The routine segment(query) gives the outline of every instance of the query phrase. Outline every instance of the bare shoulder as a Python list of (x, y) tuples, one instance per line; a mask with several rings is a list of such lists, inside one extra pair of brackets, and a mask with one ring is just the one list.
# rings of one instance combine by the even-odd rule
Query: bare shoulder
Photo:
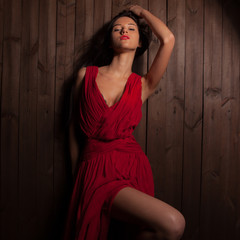
[(77, 76), (76, 83), (76, 87), (78, 88), (81, 84), (86, 72), (86, 67), (83, 67), (79, 69)]
[(86, 67), (83, 67), (78, 70), (75, 83), (73, 87), (74, 93), (74, 97), (75, 99), (78, 95), (79, 91), (81, 87), (82, 82), (84, 78), (86, 71)]

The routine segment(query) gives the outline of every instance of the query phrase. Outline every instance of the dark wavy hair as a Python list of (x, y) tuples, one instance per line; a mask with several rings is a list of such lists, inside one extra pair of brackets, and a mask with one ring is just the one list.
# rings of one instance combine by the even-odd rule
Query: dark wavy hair
[(74, 75), (76, 78), (78, 70), (82, 67), (92, 65), (100, 67), (101, 66), (109, 65), (113, 58), (113, 53), (114, 55), (113, 49), (109, 47), (111, 44), (111, 33), (115, 22), (118, 18), (123, 17), (128, 17), (134, 20), (138, 26), (139, 34), (139, 40), (141, 43), (141, 47), (138, 47), (135, 54), (135, 59), (143, 54), (148, 48), (152, 39), (152, 32), (146, 23), (145, 23), (135, 14), (129, 10), (123, 10), (110, 21), (105, 24), (102, 28), (93, 35), (91, 39), (82, 44), (76, 52), (74, 66)]

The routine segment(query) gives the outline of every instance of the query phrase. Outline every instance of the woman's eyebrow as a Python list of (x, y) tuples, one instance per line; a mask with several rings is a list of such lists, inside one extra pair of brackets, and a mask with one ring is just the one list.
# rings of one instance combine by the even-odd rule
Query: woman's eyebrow
[[(136, 26), (136, 24), (132, 23), (128, 23), (128, 25), (132, 25)], [(117, 24), (113, 25), (113, 27), (117, 26), (118, 25), (122, 26), (120, 25), (122, 24)]]

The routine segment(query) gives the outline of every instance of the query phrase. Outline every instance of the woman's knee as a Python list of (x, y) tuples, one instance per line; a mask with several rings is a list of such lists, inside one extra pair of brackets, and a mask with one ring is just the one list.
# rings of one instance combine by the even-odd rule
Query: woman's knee
[(173, 238), (174, 239), (180, 239), (182, 236), (184, 232), (185, 226), (185, 220), (182, 214), (180, 213), (177, 214), (173, 216), (172, 217), (172, 223), (173, 221), (172, 227), (170, 233), (170, 234)]
[(166, 237), (163, 239), (173, 240), (177, 240), (181, 239), (185, 229), (185, 220), (183, 216), (180, 212), (176, 211), (178, 212), (173, 213), (169, 213), (169, 215), (167, 219), (166, 218), (167, 223), (168, 221), (167, 228), (163, 229), (161, 224), (160, 226), (159, 224), (158, 231), (160, 236), (164, 235)]
[(146, 234), (154, 234), (155, 239), (164, 239), (175, 240), (180, 239), (184, 231), (185, 225), (185, 220), (183, 216), (179, 211), (167, 204), (158, 199), (154, 198), (135, 189), (130, 188), (126, 187), (119, 192), (115, 198), (112, 206), (111, 213), (112, 217), (121, 220), (140, 225), (150, 229), (149, 231), (145, 230)]

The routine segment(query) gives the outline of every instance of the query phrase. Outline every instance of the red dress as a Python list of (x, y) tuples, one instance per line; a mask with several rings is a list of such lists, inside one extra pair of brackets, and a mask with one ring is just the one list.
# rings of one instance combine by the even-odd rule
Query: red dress
[(107, 105), (96, 83), (96, 77), (98, 73), (98, 67), (88, 65), (82, 87), (80, 103), (80, 114), (79, 123), (82, 130), (87, 137), (86, 144), (81, 155), (78, 171), (68, 211), (65, 228), (64, 240), (106, 240), (108, 234), (110, 219), (110, 212), (113, 199), (120, 189), (129, 186), (139, 190), (148, 194), (154, 197), (154, 185), (152, 171), (148, 158), (142, 150), (132, 134), (133, 131), (141, 119), (142, 115), (141, 108), (142, 104), (141, 97), (141, 77), (135, 73), (131, 74), (128, 79), (123, 93), (121, 99), (111, 107)]

